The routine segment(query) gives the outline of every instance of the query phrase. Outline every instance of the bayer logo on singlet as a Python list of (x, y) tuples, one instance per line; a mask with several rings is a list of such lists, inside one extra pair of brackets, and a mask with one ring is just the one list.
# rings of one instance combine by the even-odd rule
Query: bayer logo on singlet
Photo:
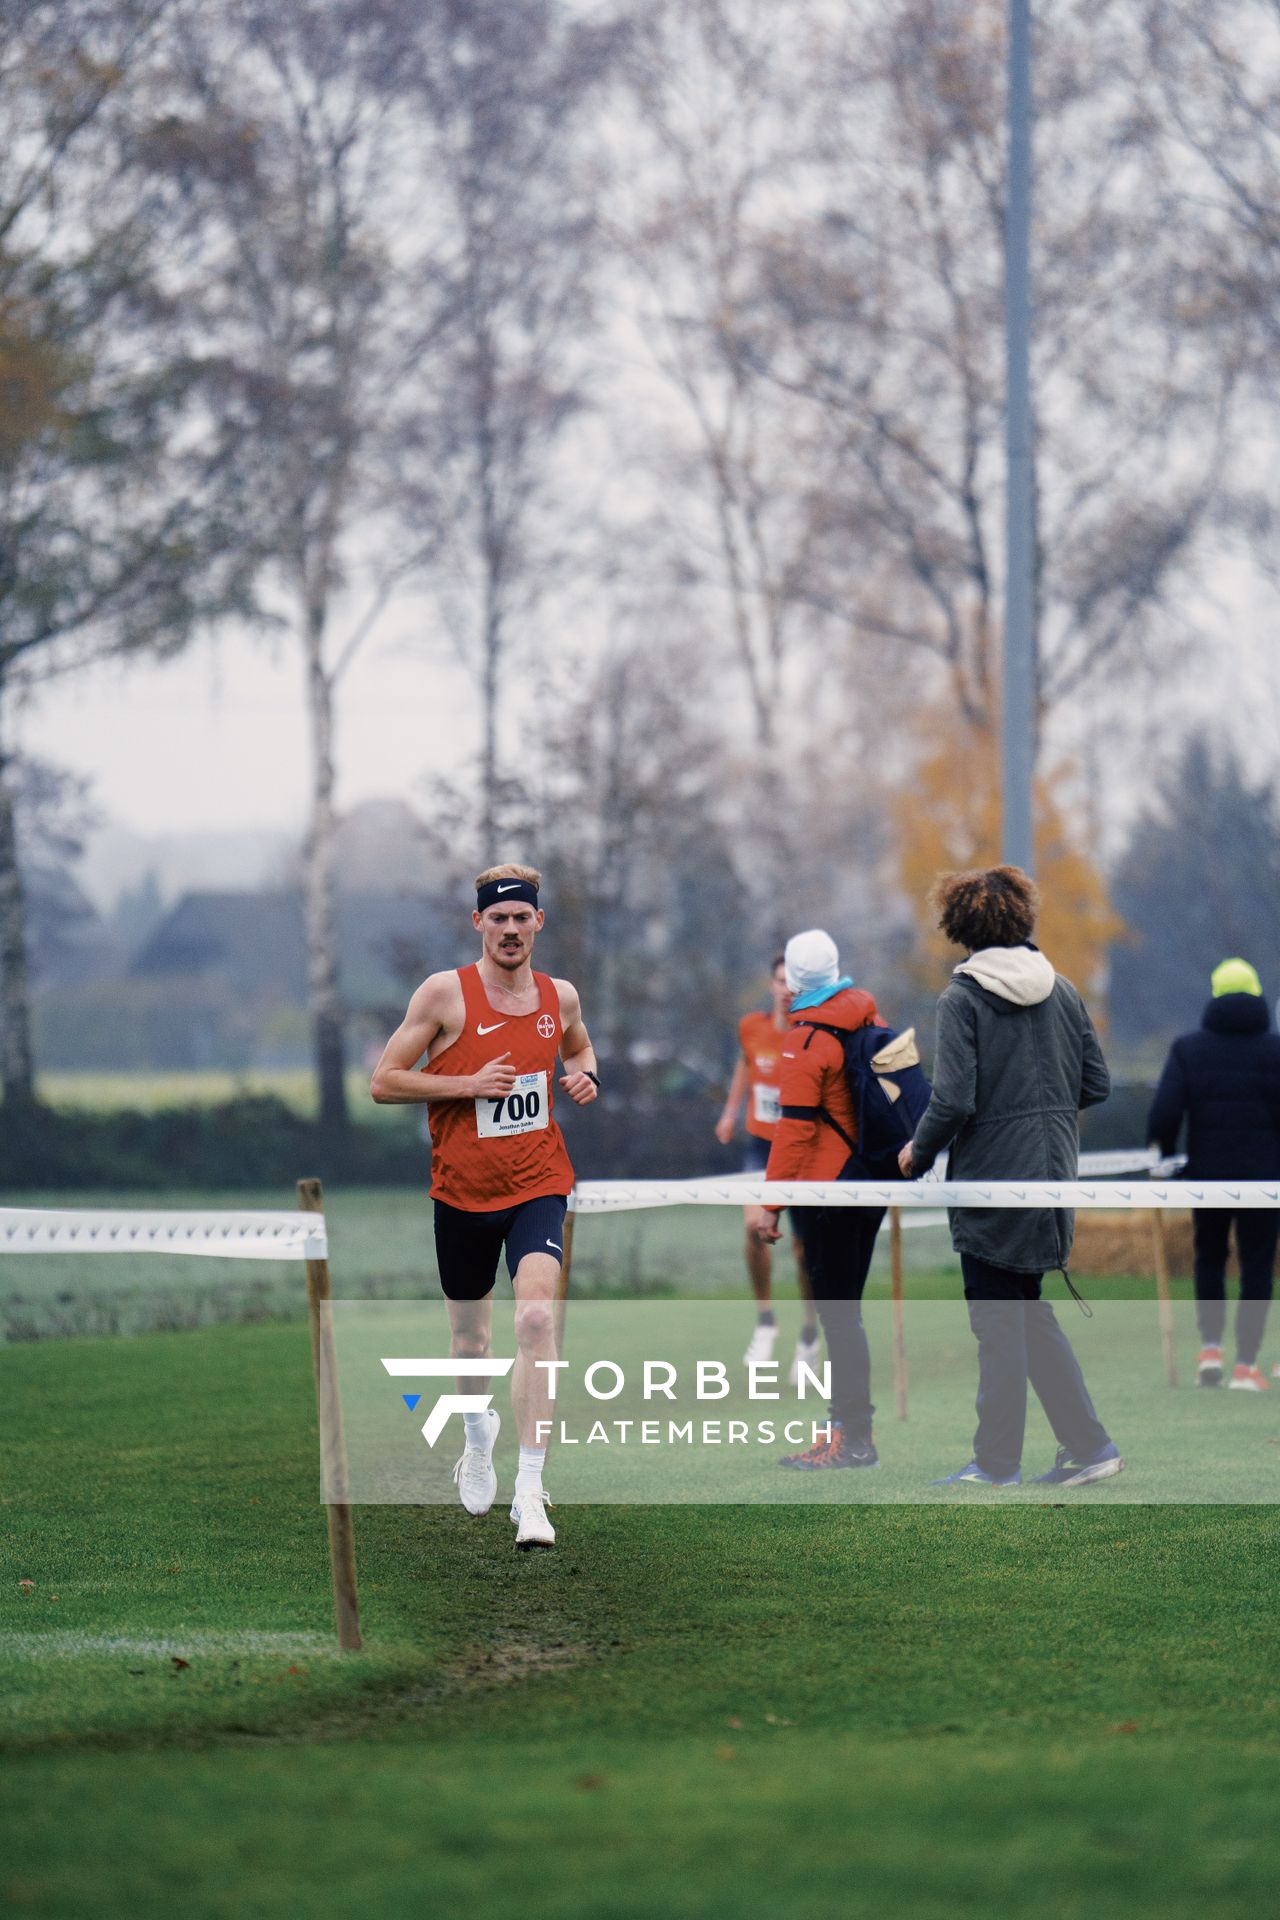
[(556, 1031), (556, 1024), (554, 1018), (548, 1014), (542, 1014), (537, 1021), (537, 1031), (540, 1036), (547, 1039), (553, 1037)]

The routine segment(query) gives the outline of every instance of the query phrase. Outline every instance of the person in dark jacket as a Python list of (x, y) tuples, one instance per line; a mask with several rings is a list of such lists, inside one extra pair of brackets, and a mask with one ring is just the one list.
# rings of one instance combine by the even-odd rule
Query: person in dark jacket
[[(1033, 882), (1019, 868), (1006, 866), (941, 876), (932, 895), (947, 939), (969, 951), (939, 999), (933, 1097), (899, 1163), (907, 1177), (928, 1171), (943, 1148), (950, 1147), (949, 1178), (956, 1180), (1074, 1180), (1078, 1172), (1078, 1110), (1107, 1099), (1111, 1082), (1091, 1021), (1079, 993), (1031, 942), (1039, 896)], [(953, 1246), (960, 1255), (970, 1322), (979, 1347), (978, 1421), (972, 1462), (937, 1485), (966, 1481), (1000, 1485), (1019, 1484), (1029, 1380), (1060, 1443), (1055, 1466), (1038, 1480), (1060, 1486), (1083, 1486), (1119, 1473), (1125, 1464), (1095, 1412), (1070, 1343), (1040, 1291), (1045, 1271), (1068, 1266), (1075, 1216), (1066, 1209), (965, 1209), (950, 1211)]]
[[(1234, 958), (1222, 962), (1211, 977), (1212, 994), (1198, 1030), (1173, 1042), (1149, 1116), (1148, 1137), (1166, 1157), (1174, 1152), (1184, 1118), (1187, 1123), (1188, 1158), (1183, 1177), (1194, 1180), (1280, 1180), (1280, 1036), (1273, 1032), (1257, 973), (1248, 962)], [(1225, 1270), (1233, 1221), (1242, 1282), (1236, 1320), (1236, 1358), (1230, 1387), (1252, 1392), (1270, 1387), (1257, 1362), (1272, 1292), (1280, 1214), (1270, 1210), (1194, 1209), (1194, 1274), (1201, 1347), (1196, 1374), (1202, 1387), (1219, 1386), (1223, 1372), (1222, 1344), (1226, 1315)]]

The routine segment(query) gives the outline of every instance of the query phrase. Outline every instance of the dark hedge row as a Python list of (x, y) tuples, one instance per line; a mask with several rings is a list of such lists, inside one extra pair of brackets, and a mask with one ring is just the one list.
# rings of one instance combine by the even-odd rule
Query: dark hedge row
[[(353, 1185), (421, 1184), (429, 1165), (416, 1111), (400, 1125), (352, 1125), (345, 1140), (336, 1143), (274, 1096), (250, 1096), (214, 1106), (192, 1106), (145, 1113), (37, 1110), (22, 1122), (9, 1122), (0, 1106), (0, 1188), (27, 1190), (112, 1189), (117, 1190), (278, 1188), (308, 1174)], [(740, 1165), (741, 1147), (719, 1148), (712, 1133), (718, 1102), (702, 1097), (662, 1102), (605, 1100), (587, 1110), (564, 1115), (570, 1153), (581, 1178), (671, 1178), (723, 1172)], [(1094, 1148), (1142, 1146), (1150, 1088), (1126, 1086), (1084, 1120), (1083, 1145)]]
[(145, 1112), (55, 1111), (41, 1108), (18, 1124), (5, 1124), (5, 1110), (0, 1107), (0, 1186), (30, 1189), (234, 1189), (290, 1185), (303, 1174), (361, 1184), (421, 1182), (426, 1162), (425, 1150), (413, 1129), (353, 1127), (341, 1146), (325, 1139), (320, 1129), (273, 1096), (250, 1096), (214, 1106), (194, 1106)]
[[(306, 1174), (350, 1185), (419, 1185), (430, 1166), (417, 1112), (405, 1112), (403, 1124), (352, 1125), (345, 1139), (337, 1142), (274, 1096), (244, 1096), (222, 1104), (162, 1109), (153, 1112), (38, 1109), (20, 1121), (11, 1121), (0, 1105), (0, 1190), (277, 1189)], [(570, 1150), (581, 1178), (644, 1178), (719, 1171), (738, 1164), (738, 1151), (719, 1149), (713, 1138), (716, 1105), (701, 1100), (678, 1103), (664, 1116), (629, 1112), (625, 1103), (602, 1102), (588, 1112), (565, 1115)]]

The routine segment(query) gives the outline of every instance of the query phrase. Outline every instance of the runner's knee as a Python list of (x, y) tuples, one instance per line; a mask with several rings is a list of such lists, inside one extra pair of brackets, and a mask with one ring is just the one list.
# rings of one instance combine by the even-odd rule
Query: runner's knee
[(516, 1339), (521, 1347), (535, 1348), (543, 1346), (551, 1337), (554, 1324), (553, 1303), (548, 1300), (528, 1300), (517, 1303), (515, 1318)]
[(476, 1329), (455, 1329), (452, 1334), (451, 1347), (451, 1356), (455, 1358), (480, 1358), (487, 1357), (489, 1350), (489, 1334)]

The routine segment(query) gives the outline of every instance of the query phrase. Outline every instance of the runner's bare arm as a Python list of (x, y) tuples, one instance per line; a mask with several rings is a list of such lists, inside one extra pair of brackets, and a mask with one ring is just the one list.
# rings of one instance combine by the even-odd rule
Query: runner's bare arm
[(428, 1100), (502, 1097), (514, 1086), (515, 1070), (505, 1064), (506, 1054), (488, 1063), (480, 1072), (464, 1076), (435, 1074), (418, 1070), (417, 1063), (442, 1033), (462, 1030), (464, 1004), (456, 970), (432, 975), (415, 991), (401, 1025), (391, 1037), (371, 1078), (370, 1092), (376, 1104), (422, 1103)]
[(576, 989), (567, 980), (555, 980), (560, 1003), (562, 1034), (560, 1049), (564, 1072), (559, 1084), (575, 1104), (586, 1105), (597, 1099), (598, 1088), (588, 1074), (597, 1072), (597, 1061), (582, 1019), (579, 997)]
[(722, 1112), (715, 1128), (716, 1138), (723, 1144), (729, 1144), (733, 1138), (740, 1112), (748, 1091), (750, 1071), (746, 1058), (740, 1055), (736, 1063)]

